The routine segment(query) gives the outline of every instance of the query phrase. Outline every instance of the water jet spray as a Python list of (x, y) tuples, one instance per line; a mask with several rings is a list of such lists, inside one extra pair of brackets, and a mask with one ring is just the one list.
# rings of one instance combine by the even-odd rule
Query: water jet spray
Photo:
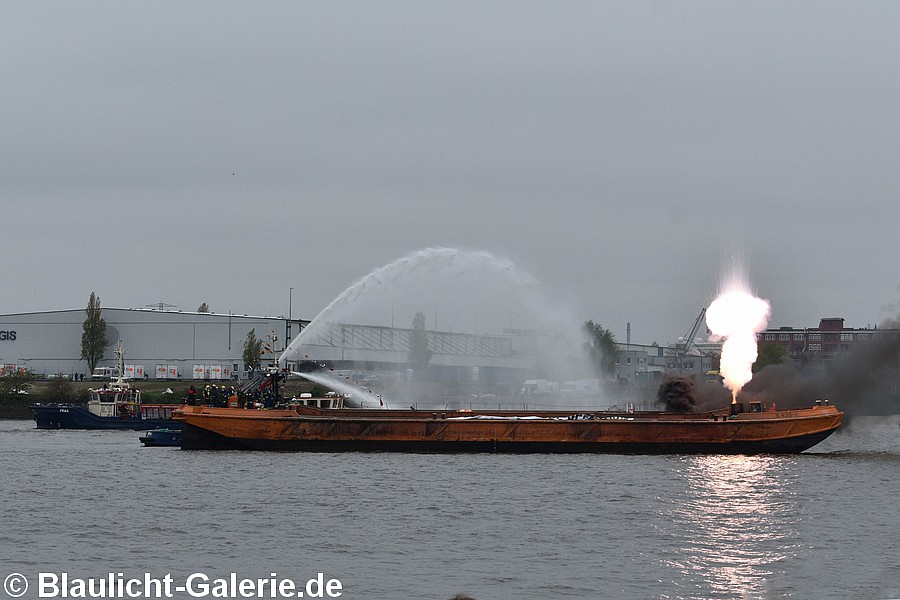
[(312, 372), (314, 373), (292, 371), (292, 374), (322, 385), (328, 387), (345, 396), (345, 405), (351, 408), (388, 408), (382, 397), (374, 393), (370, 390), (357, 383), (345, 378), (341, 378), (324, 372)]
[[(508, 294), (509, 290), (533, 287), (538, 284), (536, 279), (509, 260), (497, 257), (485, 251), (465, 250), (438, 247), (418, 250), (374, 270), (344, 290), (295, 337), (279, 358), (279, 363), (283, 366), (290, 360), (298, 359), (307, 353), (303, 348), (329, 327), (336, 323), (347, 322), (347, 317), (362, 305), (386, 302), (385, 296), (392, 290), (413, 288), (404, 300), (418, 300), (427, 307), (433, 303), (433, 298), (426, 298), (423, 290), (433, 290), (436, 275), (450, 289), (455, 288), (466, 289), (466, 281), (470, 288), (485, 287), (491, 288), (499, 295)], [(391, 303), (391, 318), (393, 322), (393, 303)]]

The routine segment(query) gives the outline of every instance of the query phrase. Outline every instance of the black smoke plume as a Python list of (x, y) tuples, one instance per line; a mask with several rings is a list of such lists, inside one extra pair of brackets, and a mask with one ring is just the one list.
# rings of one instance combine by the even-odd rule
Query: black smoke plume
[(657, 391), (657, 401), (665, 405), (665, 410), (669, 412), (680, 413), (694, 413), (697, 401), (695, 393), (696, 387), (695, 381), (687, 377), (668, 375), (660, 385)]
[(657, 402), (664, 405), (666, 411), (680, 413), (690, 413), (716, 410), (726, 407), (731, 401), (731, 392), (719, 383), (714, 384), (698, 383), (692, 378), (670, 374), (666, 377), (657, 390)]
[(875, 329), (879, 337), (867, 342), (855, 342), (855, 348), (846, 355), (830, 359), (800, 361), (798, 366), (785, 364), (768, 366), (755, 374), (738, 396), (738, 401), (745, 402), (757, 400), (767, 405), (774, 403), (777, 408), (796, 408), (810, 406), (817, 400), (827, 400), (849, 415), (900, 414), (900, 334), (895, 330), (883, 331)]

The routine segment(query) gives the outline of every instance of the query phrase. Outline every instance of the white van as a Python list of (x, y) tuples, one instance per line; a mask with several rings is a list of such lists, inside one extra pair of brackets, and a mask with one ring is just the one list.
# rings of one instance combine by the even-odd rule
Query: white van
[(95, 367), (91, 375), (91, 380), (97, 381), (104, 380), (110, 380), (117, 375), (115, 367)]

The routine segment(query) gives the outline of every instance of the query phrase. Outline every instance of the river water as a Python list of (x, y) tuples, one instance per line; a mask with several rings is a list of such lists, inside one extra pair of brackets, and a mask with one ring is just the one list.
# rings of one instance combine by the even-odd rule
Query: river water
[(101, 578), (115, 572), (127, 577), (206, 574), (210, 580), (236, 573), (238, 578), (288, 578), (301, 584), (323, 572), (323, 580), (339, 579), (342, 599), (448, 599), (459, 593), (481, 600), (545, 598), (607, 599), (900, 598), (900, 417), (861, 417), (808, 453), (796, 456), (432, 455), (372, 453), (304, 454), (187, 451), (142, 447), (135, 432), (39, 431), (29, 421), (0, 421), (0, 577), (21, 572), (32, 586), (25, 598), (36, 598), (38, 573), (68, 573), (69, 578)]

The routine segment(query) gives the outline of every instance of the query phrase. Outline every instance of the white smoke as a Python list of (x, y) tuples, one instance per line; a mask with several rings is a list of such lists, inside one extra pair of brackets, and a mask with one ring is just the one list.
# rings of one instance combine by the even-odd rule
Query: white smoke
[(734, 399), (743, 386), (752, 379), (752, 366), (757, 358), (757, 345), (756, 334), (766, 329), (770, 312), (770, 305), (767, 300), (754, 296), (744, 275), (733, 275), (723, 287), (718, 296), (709, 307), (706, 313), (706, 323), (713, 336), (710, 340), (717, 341), (724, 338), (720, 363), (720, 372)]

